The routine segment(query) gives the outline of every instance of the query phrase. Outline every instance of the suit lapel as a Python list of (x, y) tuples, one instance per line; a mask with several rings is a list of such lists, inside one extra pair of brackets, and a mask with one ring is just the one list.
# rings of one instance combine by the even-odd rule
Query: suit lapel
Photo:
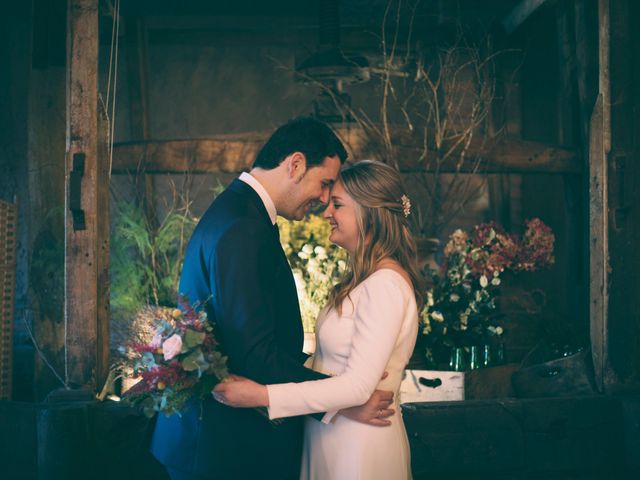
[(276, 249), (288, 267), (289, 264), (280, 242), (279, 233), (277, 225), (272, 224), (267, 210), (262, 200), (256, 191), (251, 186), (239, 179), (235, 179), (229, 186), (228, 189), (247, 199), (248, 204), (252, 206), (258, 220), (265, 222), (273, 233), (276, 245)]

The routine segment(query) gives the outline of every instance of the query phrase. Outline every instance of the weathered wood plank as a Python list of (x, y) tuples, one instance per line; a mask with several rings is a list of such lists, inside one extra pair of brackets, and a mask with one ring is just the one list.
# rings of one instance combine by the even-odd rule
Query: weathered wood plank
[(0, 400), (12, 400), (13, 372), (13, 331), (16, 277), (17, 214), (18, 210), (17, 205), (0, 200)]
[[(53, 370), (60, 376), (64, 376), (64, 289), (61, 272), (64, 268), (64, 248), (65, 228), (64, 224), (65, 132), (65, 91), (66, 73), (64, 67), (48, 67), (41, 70), (33, 70), (29, 83), (29, 120), (28, 124), (29, 138), (28, 156), (29, 208), (29, 249), (31, 253), (29, 298), (33, 311), (33, 335), (42, 355), (37, 355), (34, 366), (35, 398), (42, 401), (50, 391), (62, 387)], [(66, 31), (66, 25), (63, 20), (61, 25), (56, 27)]]
[(103, 266), (97, 240), (100, 229), (97, 219), (99, 206), (98, 183), (106, 180), (101, 178), (98, 166), (97, 60), (98, 56), (98, 0), (70, 0), (68, 13), (67, 88), (67, 139), (66, 172), (74, 170), (74, 157), (78, 154), (84, 154), (84, 170), (80, 182), (82, 191), (80, 196), (81, 208), (84, 212), (85, 229), (75, 222), (70, 210), (71, 176), (69, 172), (65, 180), (66, 193), (65, 292), (66, 381), (71, 386), (82, 386), (94, 392), (96, 385), (98, 318), (99, 303), (98, 294), (98, 268)]
[(598, 388), (602, 390), (606, 358), (607, 314), (608, 293), (607, 289), (608, 261), (607, 255), (608, 243), (606, 210), (607, 206), (607, 178), (606, 157), (603, 144), (603, 96), (599, 95), (592, 115), (591, 126), (591, 137), (589, 157), (590, 167), (590, 186), (589, 190), (590, 202), (589, 206), (590, 226), (590, 332), (595, 378)]
[(96, 221), (96, 240), (97, 246), (96, 253), (97, 283), (97, 329), (96, 346), (97, 350), (96, 381), (96, 387), (99, 391), (107, 378), (110, 365), (110, 335), (109, 331), (110, 319), (110, 290), (109, 286), (110, 278), (109, 270), (110, 266), (110, 201), (109, 189), (110, 169), (108, 127), (108, 120), (105, 112), (101, 107), (98, 113), (98, 132), (96, 166), (97, 171), (96, 202), (98, 215)]
[[(206, 139), (140, 142), (119, 144), (114, 146), (113, 173), (135, 172), (144, 171), (148, 173), (183, 172), (189, 171), (193, 173), (216, 172), (233, 173), (249, 169), (259, 149), (266, 138), (266, 134), (251, 133), (244, 136), (223, 136)], [(516, 139), (505, 139), (489, 147), (484, 146), (480, 141), (472, 143), (467, 154), (468, 159), (478, 156), (483, 159), (481, 170), (487, 173), (578, 173), (582, 171), (582, 166), (575, 152), (569, 149)], [(421, 149), (407, 145), (398, 147), (399, 162), (401, 170), (406, 172), (419, 171), (433, 171), (437, 168), (442, 173), (456, 172), (458, 158), (454, 155), (450, 160), (437, 166), (436, 161), (429, 155), (425, 161), (420, 161)], [(370, 158), (375, 154), (366, 142), (352, 134), (339, 133), (350, 147), (350, 159)], [(466, 161), (461, 170), (465, 173), (474, 173), (472, 162)]]

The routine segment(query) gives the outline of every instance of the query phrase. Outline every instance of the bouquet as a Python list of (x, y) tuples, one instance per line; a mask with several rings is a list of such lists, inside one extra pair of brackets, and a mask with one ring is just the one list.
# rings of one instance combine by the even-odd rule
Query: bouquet
[(198, 311), (181, 298), (179, 303), (181, 308), (172, 309), (169, 314), (157, 319), (158, 323), (155, 334), (150, 342), (136, 342), (128, 345), (126, 349), (128, 360), (123, 367), (132, 373), (134, 380), (139, 379), (138, 383), (124, 393), (124, 398), (133, 404), (141, 406), (145, 415), (151, 417), (157, 412), (162, 412), (168, 415), (182, 413), (188, 400), (193, 398), (202, 399), (209, 397), (214, 386), (228, 377), (227, 358), (220, 352), (218, 343), (214, 334), (214, 327), (208, 320), (206, 314), (203, 310)]
[(498, 322), (496, 299), (501, 281), (501, 274), (506, 271), (533, 271), (554, 265), (553, 251), (555, 238), (550, 228), (539, 219), (535, 218), (526, 222), (526, 231), (522, 238), (508, 234), (496, 223), (488, 223), (475, 226), (471, 235), (457, 229), (451, 236), (444, 250), (444, 261), (440, 271), (429, 271), (433, 284), (433, 289), (427, 293), (427, 300), (421, 314), (423, 332), (429, 341), (428, 354), (432, 363), (439, 363), (433, 356), (440, 356), (440, 364), (450, 349), (456, 347), (466, 347), (489, 342), (492, 337), (503, 335), (503, 328)]

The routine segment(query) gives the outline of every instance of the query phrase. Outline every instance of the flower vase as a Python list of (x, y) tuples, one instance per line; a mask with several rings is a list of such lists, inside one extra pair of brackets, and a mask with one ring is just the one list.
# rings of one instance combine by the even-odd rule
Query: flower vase
[(483, 346), (482, 344), (481, 358), (480, 362), (481, 366), (486, 368), (487, 367), (491, 366), (493, 363), (491, 346), (488, 344), (484, 344)]
[(494, 363), (497, 365), (503, 365), (507, 362), (506, 358), (505, 345), (504, 343), (500, 343), (494, 346)]
[(470, 347), (470, 355), (469, 368), (472, 370), (479, 368), (481, 365), (481, 359), (480, 350), (478, 346), (475, 345)]
[(467, 368), (467, 362), (465, 349), (462, 347), (456, 347), (452, 348), (450, 357), (449, 366), (452, 371), (461, 372), (465, 371)]

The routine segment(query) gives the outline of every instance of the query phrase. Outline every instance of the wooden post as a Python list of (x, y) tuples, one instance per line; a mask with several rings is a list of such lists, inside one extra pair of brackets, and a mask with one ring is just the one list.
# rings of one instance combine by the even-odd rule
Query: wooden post
[(640, 266), (640, 256), (637, 252), (637, 240), (640, 227), (638, 220), (638, 193), (637, 180), (640, 175), (640, 168), (638, 148), (638, 103), (640, 98), (637, 80), (639, 56), (637, 38), (638, 6), (635, 0), (618, 0), (610, 3), (610, 38), (609, 77), (611, 105), (610, 129), (611, 148), (608, 160), (608, 175), (609, 207), (607, 211), (609, 232), (609, 293), (607, 359), (612, 374), (605, 376), (605, 386), (609, 388), (616, 384), (640, 383), (640, 357), (637, 349), (640, 342), (640, 317), (631, 313), (637, 310), (640, 297), (640, 284), (637, 273)]
[(606, 373), (608, 369), (607, 347), (608, 337), (609, 269), (608, 181), (608, 157), (610, 150), (610, 105), (609, 82), (609, 0), (598, 0), (599, 14), (599, 94), (591, 117), (589, 157), (590, 195), (590, 324), (592, 351), (596, 383), (600, 390), (604, 390)]
[(36, 401), (42, 401), (53, 390), (63, 386), (59, 379), (64, 377), (64, 286), (61, 280), (64, 267), (64, 245), (65, 239), (64, 212), (65, 166), (66, 57), (67, 10), (68, 6), (66, 0), (53, 0), (48, 2), (34, 2), (34, 13), (32, 67), (29, 80), (28, 147), (28, 184), (29, 226), (28, 230), (30, 259), (29, 274), (29, 304), (32, 310), (32, 329), (34, 338), (39, 351), (34, 362), (34, 392)]
[[(571, 329), (581, 340), (588, 338), (589, 323), (588, 318), (588, 275), (587, 271), (588, 259), (588, 224), (587, 220), (588, 190), (588, 175), (581, 174), (564, 174), (563, 178), (566, 215), (566, 238), (564, 247), (567, 257), (567, 265), (566, 286), (568, 310), (571, 314), (567, 319)], [(558, 131), (557, 144), (571, 148), (580, 145), (582, 139), (576, 126), (574, 106), (578, 101), (578, 73), (576, 44), (574, 31), (575, 23), (575, 6), (561, 1), (557, 6), (558, 72), (559, 72), (557, 114)], [(581, 161), (586, 167), (587, 161), (586, 148), (578, 149)]]
[(67, 60), (67, 144), (65, 190), (66, 194), (65, 227), (65, 335), (66, 343), (65, 378), (69, 386), (83, 387), (91, 391), (96, 391), (98, 379), (104, 377), (106, 368), (102, 363), (105, 356), (102, 350), (109, 345), (104, 338), (104, 325), (99, 325), (99, 318), (104, 321), (105, 300), (102, 289), (108, 281), (108, 275), (103, 274), (108, 262), (108, 246), (98, 237), (108, 234), (108, 228), (99, 222), (108, 220), (108, 213), (98, 210), (105, 205), (104, 196), (108, 189), (103, 188), (108, 179), (99, 163), (97, 73), (98, 65), (98, 0), (70, 0), (68, 13)]

